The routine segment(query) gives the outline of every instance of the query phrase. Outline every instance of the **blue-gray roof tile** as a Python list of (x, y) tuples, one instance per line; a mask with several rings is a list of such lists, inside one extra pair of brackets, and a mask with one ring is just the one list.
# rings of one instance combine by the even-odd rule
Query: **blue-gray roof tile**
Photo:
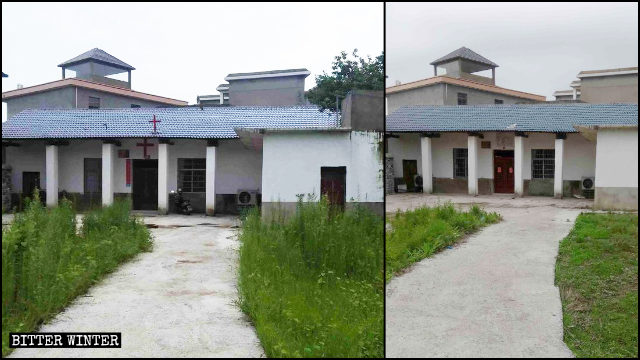
[[(25, 110), (15, 115), (2, 124), (2, 139), (92, 138), (160, 138), (238, 138), (234, 128), (255, 128), (309, 129), (338, 127), (339, 123), (335, 113), (326, 110), (321, 112), (317, 106), (266, 107), (238, 106), (236, 107), (206, 107), (202, 109), (195, 107), (171, 108), (106, 109), (90, 110), (84, 109), (62, 110)], [(160, 121), (157, 125), (157, 133), (153, 132), (152, 120), (154, 115)]]
[(459, 106), (403, 106), (386, 117), (386, 132), (428, 132), (503, 131), (554, 132), (576, 132), (573, 125), (638, 125), (638, 104), (562, 104), (556, 105), (538, 104), (526, 105), (481, 105)]

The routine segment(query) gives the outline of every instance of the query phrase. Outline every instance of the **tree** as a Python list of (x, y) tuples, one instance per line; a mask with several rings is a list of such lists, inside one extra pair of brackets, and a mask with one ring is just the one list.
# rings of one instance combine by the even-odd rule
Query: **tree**
[(331, 75), (325, 72), (321, 75), (316, 76), (316, 86), (308, 91), (305, 95), (310, 102), (319, 106), (323, 109), (327, 109), (336, 110), (336, 97), (338, 95), (340, 102), (350, 90), (384, 90), (384, 52), (380, 55), (374, 58), (367, 56), (365, 59), (357, 54), (357, 49), (354, 49), (352, 55), (354, 59), (351, 60), (346, 52), (342, 51), (340, 55), (334, 57)]

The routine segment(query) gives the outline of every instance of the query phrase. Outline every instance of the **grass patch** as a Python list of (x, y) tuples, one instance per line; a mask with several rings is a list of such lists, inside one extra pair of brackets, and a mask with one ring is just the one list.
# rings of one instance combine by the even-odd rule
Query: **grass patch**
[(267, 357), (383, 357), (383, 248), (383, 219), (361, 206), (347, 212), (332, 211), (324, 199), (319, 202), (298, 202), (297, 212), (289, 219), (263, 221), (256, 210), (249, 212), (243, 222), (240, 238), (241, 242), (239, 273), (240, 306), (252, 319)]
[(143, 224), (136, 218), (130, 215), (130, 202), (117, 200), (113, 205), (86, 214), (81, 228), (77, 230), (75, 213), (70, 202), (64, 199), (58, 207), (50, 209), (44, 208), (36, 192), (33, 201), (28, 201), (23, 212), (16, 213), (13, 223), (2, 230), (2, 356), (6, 356), (13, 350), (9, 348), (9, 332), (27, 332), (35, 330), (62, 310), (79, 295), (85, 293), (91, 285), (97, 282), (106, 274), (116, 269), (119, 264), (140, 252), (150, 250), (152, 245), (151, 235)]
[(574, 228), (561, 243), (557, 260), (555, 278), (560, 291), (563, 309), (564, 341), (577, 357), (624, 357), (635, 358), (638, 354), (638, 214), (581, 214), (577, 219)]
[(489, 224), (496, 223), (502, 219), (498, 213), (487, 213), (474, 204), (467, 212), (456, 210), (452, 203), (447, 203), (433, 207), (423, 207), (404, 212), (399, 211), (394, 215), (389, 216), (388, 221), (391, 228), (387, 230), (385, 243), (386, 251), (386, 280), (390, 279), (396, 274), (414, 263), (432, 255), (444, 248), (455, 243), (465, 235), (473, 232)]

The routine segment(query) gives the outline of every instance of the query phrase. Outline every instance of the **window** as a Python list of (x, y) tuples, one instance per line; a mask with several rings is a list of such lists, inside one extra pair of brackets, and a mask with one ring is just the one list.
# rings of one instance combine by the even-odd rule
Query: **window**
[(501, 99), (495, 99), (494, 102), (494, 104), (502, 104), (505, 102)]
[(100, 193), (102, 190), (102, 158), (84, 158), (84, 193)]
[(198, 158), (194, 159), (178, 158), (178, 187), (182, 189), (183, 192), (206, 192), (206, 159), (203, 158), (199, 159)]
[(550, 179), (554, 178), (555, 153), (555, 149), (532, 149), (532, 179)]
[(138, 104), (131, 104), (131, 108), (139, 108), (142, 107)]
[(459, 178), (466, 178), (468, 170), (468, 149), (464, 148), (453, 148), (454, 168), (454, 177)]
[(100, 98), (96, 97), (92, 97), (90, 96), (88, 100), (88, 108), (91, 109), (99, 109), (100, 107)]
[(458, 105), (467, 105), (467, 94), (465, 93), (458, 93), (457, 95), (457, 99)]

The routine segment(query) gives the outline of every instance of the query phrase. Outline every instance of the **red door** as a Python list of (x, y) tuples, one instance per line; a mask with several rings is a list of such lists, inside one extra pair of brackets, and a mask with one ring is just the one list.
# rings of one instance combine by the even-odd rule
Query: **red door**
[(514, 162), (513, 151), (496, 151), (494, 155), (494, 189), (495, 193), (514, 193)]

